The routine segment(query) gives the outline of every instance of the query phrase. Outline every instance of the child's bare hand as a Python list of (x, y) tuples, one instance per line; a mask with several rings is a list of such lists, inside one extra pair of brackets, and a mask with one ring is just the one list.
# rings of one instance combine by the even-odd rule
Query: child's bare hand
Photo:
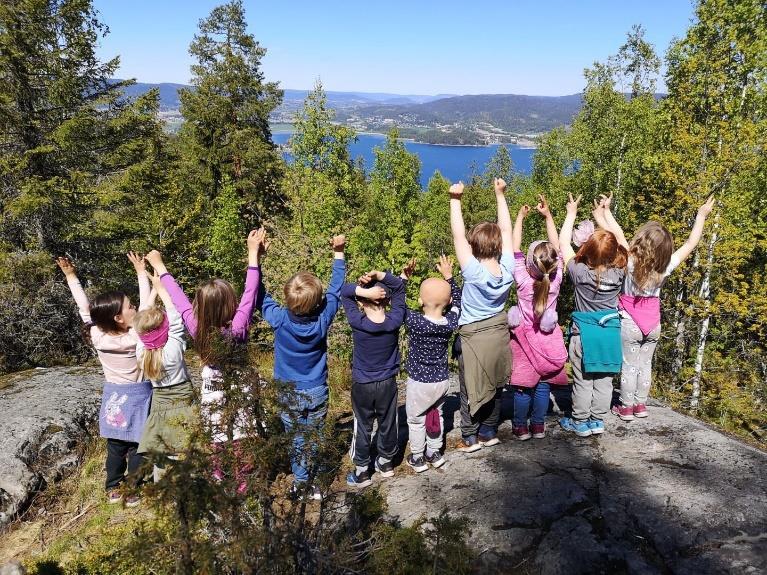
[(152, 284), (152, 287), (159, 293), (163, 288), (160, 278), (160, 276), (155, 269), (153, 274), (149, 276)]
[(460, 199), (464, 191), (464, 185), (462, 181), (458, 181), (460, 182), (450, 185), (449, 192), (451, 198)]
[(146, 270), (145, 257), (139, 254), (132, 252), (128, 252), (127, 256), (133, 265), (137, 273), (144, 273)]
[(606, 210), (611, 210), (611, 205), (613, 197), (613, 192), (611, 191), (608, 197), (604, 194), (600, 194), (599, 202), (600, 206)]
[(163, 264), (162, 256), (158, 250), (152, 250), (144, 256), (144, 259), (150, 263), (153, 268), (157, 268), (159, 266)]
[(436, 266), (438, 271), (442, 275), (445, 280), (450, 280), (453, 276), (453, 258), (450, 256), (446, 256), (442, 254), (439, 259), (439, 261)]
[(380, 286), (376, 286), (364, 289), (362, 297), (375, 302), (379, 302), (386, 299), (386, 291)]
[(580, 202), (583, 196), (581, 195), (574, 199), (571, 193), (568, 193), (568, 197), (569, 199), (567, 203), (566, 208), (568, 215), (577, 215), (578, 207)]
[(251, 230), (248, 235), (246, 241), (247, 248), (249, 252), (257, 253), (260, 249), (265, 239), (265, 231), (263, 227), (256, 230)]
[(519, 210), (518, 215), (522, 217), (523, 218), (527, 217), (531, 209), (530, 206), (526, 205), (522, 205)]
[(539, 197), (539, 202), (536, 206), (536, 209), (540, 215), (547, 218), (551, 216), (550, 208), (544, 195), (540, 194)]
[(332, 251), (337, 252), (344, 251), (346, 242), (346, 236), (342, 234), (340, 235), (336, 235), (332, 237), (331, 242)]
[(714, 207), (715, 203), (715, 196), (711, 195), (704, 204), (700, 206), (698, 210), (698, 214), (706, 218), (712, 211)]
[(507, 183), (501, 178), (494, 178), (494, 190), (496, 194), (504, 194), (507, 188)]
[(55, 260), (58, 266), (66, 276), (76, 275), (76, 270), (70, 259), (66, 257), (57, 257)]
[(404, 279), (409, 280), (415, 272), (417, 262), (416, 258), (411, 258), (402, 269), (401, 276)]
[(365, 286), (371, 283), (372, 282), (374, 278), (371, 276), (369, 272), (362, 274), (359, 278), (357, 283), (361, 286)]

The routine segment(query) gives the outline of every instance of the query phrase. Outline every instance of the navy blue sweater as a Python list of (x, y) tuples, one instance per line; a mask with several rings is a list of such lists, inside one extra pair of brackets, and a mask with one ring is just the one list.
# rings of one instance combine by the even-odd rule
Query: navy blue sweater
[(450, 338), (458, 327), (461, 301), (461, 289), (452, 277), (449, 281), (451, 288), (451, 309), (444, 317), (442, 323), (436, 323), (420, 313), (408, 310), (405, 317), (405, 323), (408, 333), (408, 354), (405, 367), (409, 377), (414, 380), (426, 383), (442, 382), (448, 379), (448, 346)]
[(352, 329), (353, 343), (352, 377), (354, 382), (363, 383), (385, 380), (399, 373), (401, 360), (398, 342), (400, 328), (403, 322), (406, 309), (404, 284), (402, 279), (387, 272), (382, 283), (391, 290), (391, 308), (385, 315), (384, 323), (374, 323), (358, 308), (355, 293), (357, 284), (345, 284), (341, 290), (341, 301)]
[(281, 306), (267, 293), (257, 299), (262, 303), (261, 312), (264, 319), (273, 328), (275, 336), (274, 347), (274, 379), (295, 384), (297, 390), (310, 388), (327, 384), (327, 333), (339, 306), (340, 291), (345, 277), (345, 261), (341, 259), (334, 259), (331, 278), (325, 297), (324, 305), (317, 314), (309, 316), (297, 316)]

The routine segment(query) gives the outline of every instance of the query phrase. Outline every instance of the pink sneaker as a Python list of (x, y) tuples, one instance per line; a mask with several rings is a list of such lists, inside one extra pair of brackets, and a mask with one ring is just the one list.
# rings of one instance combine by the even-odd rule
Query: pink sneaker
[(648, 416), (648, 412), (645, 404), (637, 404), (633, 406), (633, 416), (639, 418), (644, 418)]
[(624, 421), (633, 421), (635, 413), (636, 406), (632, 407), (627, 407), (620, 405), (614, 405), (611, 410), (612, 413), (617, 416)]
[(530, 429), (531, 427), (532, 436), (533, 438), (540, 439), (545, 437), (545, 424), (531, 424)]
[(512, 432), (514, 436), (519, 440), (528, 440), (532, 437), (527, 425), (522, 425), (518, 426), (514, 426)]

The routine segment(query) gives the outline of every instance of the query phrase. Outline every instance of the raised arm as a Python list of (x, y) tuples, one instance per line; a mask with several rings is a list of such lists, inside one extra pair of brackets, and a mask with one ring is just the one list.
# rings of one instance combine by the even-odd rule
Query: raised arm
[(524, 219), (529, 213), (531, 207), (524, 205), (519, 209), (513, 229), (512, 238), (512, 248), (514, 252), (521, 252)]
[(407, 309), (406, 302), (406, 293), (404, 281), (399, 277), (387, 272), (381, 279), (382, 283), (388, 287), (391, 291), (391, 310), (386, 314), (389, 323), (399, 326), (402, 324)]
[(497, 220), (501, 231), (502, 241), (502, 252), (510, 254), (513, 253), (512, 240), (512, 224), (509, 211), (508, 204), (506, 200), (505, 193), (507, 186), (506, 182), (500, 178), (494, 179), (494, 188), (497, 204)]
[(129, 260), (133, 265), (137, 275), (139, 290), (139, 304), (138, 311), (147, 309), (153, 305), (155, 299), (151, 299), (151, 292), (150, 281), (146, 271), (145, 258), (140, 254), (128, 251), (127, 256)]
[(613, 195), (611, 191), (609, 196), (600, 195), (600, 202), (603, 207), (604, 220), (606, 225), (605, 228), (606, 229), (614, 234), (619, 244), (628, 250), (629, 245), (625, 237), (625, 235), (621, 227), (615, 219), (611, 211), (611, 203)]
[(346, 239), (344, 235), (337, 235), (332, 238), (331, 245), (333, 252), (333, 263), (330, 282), (326, 291), (326, 304), (321, 316), (331, 320), (337, 312), (340, 304), (340, 295), (341, 289), (345, 280), (346, 269), (345, 256), (345, 245)]
[(64, 274), (69, 288), (77, 306), (80, 317), (86, 323), (91, 322), (89, 301), (84, 291), (76, 274), (76, 269), (69, 259), (65, 257), (58, 257), (55, 261)]
[(450, 186), (450, 220), (452, 236), (457, 259), (461, 268), (465, 267), (472, 256), (472, 252), (471, 247), (466, 238), (466, 233), (465, 226), (462, 214), (461, 199), (464, 189), (464, 184), (461, 182)]
[(573, 199), (572, 194), (568, 194), (569, 200), (566, 206), (567, 213), (559, 235), (559, 242), (562, 255), (565, 264), (576, 255), (571, 244), (573, 227), (577, 214), (578, 206), (581, 200), (582, 196), (579, 195), (576, 199)]
[(701, 239), (706, 219), (713, 209), (715, 202), (714, 196), (710, 196), (706, 202), (699, 207), (693, 227), (687, 240), (679, 249), (672, 255), (677, 258), (679, 263), (683, 262), (694, 250), (697, 246)]
[(559, 238), (555, 223), (546, 199), (544, 195), (539, 195), (539, 202), (536, 206), (536, 210), (545, 218), (545, 223), (548, 241), (554, 248), (558, 252), (560, 252), (560, 247)]
[(196, 336), (197, 322), (194, 316), (192, 305), (185, 293), (173, 277), (168, 271), (163, 261), (160, 253), (156, 250), (151, 250), (145, 257), (159, 277), (162, 284), (167, 291), (169, 295), (173, 305), (181, 316), (186, 327), (192, 337)]

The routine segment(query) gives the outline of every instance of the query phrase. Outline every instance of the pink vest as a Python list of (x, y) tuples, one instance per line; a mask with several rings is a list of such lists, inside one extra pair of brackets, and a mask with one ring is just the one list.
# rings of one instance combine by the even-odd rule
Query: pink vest
[(660, 325), (661, 318), (659, 297), (633, 296), (622, 294), (619, 299), (620, 302), (619, 307), (628, 313), (642, 332), (645, 337)]

